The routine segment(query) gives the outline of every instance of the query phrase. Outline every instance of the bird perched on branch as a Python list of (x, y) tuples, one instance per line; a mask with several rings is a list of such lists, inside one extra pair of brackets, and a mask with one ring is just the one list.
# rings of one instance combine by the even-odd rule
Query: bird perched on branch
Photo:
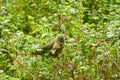
[(45, 53), (49, 53), (50, 56), (55, 57), (56, 57), (61, 53), (64, 46), (64, 34), (58, 34), (55, 38), (49, 41), (45, 46), (41, 48), (41, 51), (37, 51), (34, 53), (32, 54), (39, 55), (43, 55)]

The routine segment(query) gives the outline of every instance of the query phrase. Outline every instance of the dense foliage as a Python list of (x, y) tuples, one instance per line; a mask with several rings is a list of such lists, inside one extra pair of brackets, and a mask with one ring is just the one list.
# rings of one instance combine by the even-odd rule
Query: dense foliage
[[(0, 79), (3, 80), (116, 80), (120, 79), (120, 0), (0, 0)], [(63, 50), (61, 54), (57, 58), (53, 58), (49, 56), (43, 56), (39, 55), (37, 56), (30, 54), (40, 48), (50, 39), (54, 37), (60, 33), (64, 33), (66, 36), (65, 45)]]

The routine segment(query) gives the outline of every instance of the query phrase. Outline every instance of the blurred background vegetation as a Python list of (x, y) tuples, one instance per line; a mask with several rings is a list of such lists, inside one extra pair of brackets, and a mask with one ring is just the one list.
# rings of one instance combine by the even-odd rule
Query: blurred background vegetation
[[(0, 0), (0, 79), (3, 80), (119, 80), (120, 78), (120, 0)], [(61, 54), (60, 54), (58, 58), (47, 57), (43, 56), (35, 56), (31, 55), (31, 52), (42, 46), (50, 39), (60, 33), (63, 33), (67, 35), (67, 40), (65, 41), (65, 45), (63, 50)]]

